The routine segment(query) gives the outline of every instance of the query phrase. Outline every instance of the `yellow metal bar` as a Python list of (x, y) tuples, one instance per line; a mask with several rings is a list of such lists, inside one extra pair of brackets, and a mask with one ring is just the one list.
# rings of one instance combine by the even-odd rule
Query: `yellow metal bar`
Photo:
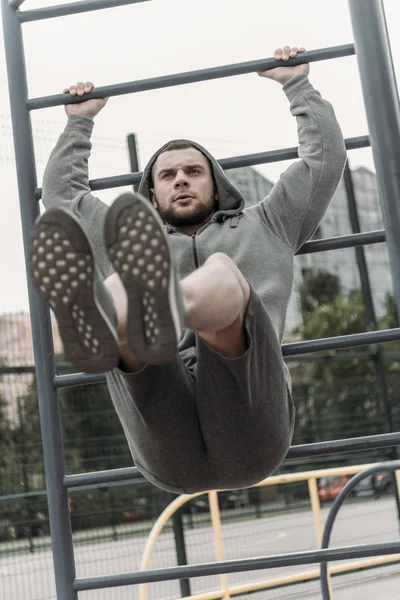
[(367, 464), (334, 468), (311, 471), (306, 471), (297, 473), (277, 475), (278, 476), (272, 476), (256, 484), (251, 487), (256, 487), (276, 485), (289, 483), (308, 480), (310, 478), (317, 478), (340, 475), (353, 475), (362, 471), (374, 465), (376, 463), (369, 463)]
[[(218, 499), (218, 495), (216, 491), (210, 491), (208, 494), (211, 518), (215, 541), (216, 552), (217, 560), (223, 561), (225, 558), (223, 544), (221, 522)], [(229, 583), (227, 574), (220, 574), (220, 581), (221, 587), (224, 593), (222, 600), (232, 600), (229, 591)]]
[[(317, 478), (339, 475), (353, 475), (362, 471), (373, 465), (373, 463), (345, 467), (324, 469), (284, 475), (272, 476), (251, 487), (260, 487), (291, 483), (301, 481), (314, 480), (314, 484), (309, 482), (310, 497), (316, 523), (318, 539), (322, 539), (321, 529), (322, 525), (320, 506), (316, 481)], [(221, 584), (224, 589), (188, 597), (181, 600), (212, 600), (223, 597), (230, 599), (230, 595), (266, 588), (275, 587), (314, 578), (319, 576), (319, 570), (315, 570), (278, 578), (271, 580), (229, 587), (227, 576), (221, 576)], [(163, 511), (154, 524), (146, 543), (144, 550), (140, 570), (147, 570), (149, 566), (151, 555), (157, 539), (169, 518), (173, 515), (175, 511), (187, 502), (208, 492), (201, 492), (196, 494), (179, 496)], [(400, 555), (390, 555), (390, 556), (375, 558), (343, 565), (336, 565), (328, 569), (328, 574), (347, 572), (372, 566), (376, 566), (400, 561)], [(222, 559), (218, 555), (218, 560), (224, 560), (220, 516), (217, 496), (217, 492), (209, 492), (211, 517), (212, 517), (214, 530), (213, 510), (215, 510), (219, 535), (219, 543), (216, 536), (216, 548)], [(147, 600), (147, 584), (139, 584), (139, 600)], [(396, 480), (400, 494), (400, 471), (396, 471)], [(222, 583), (222, 577), (226, 577), (226, 585)], [(216, 501), (216, 509), (212, 508)]]
[[(319, 547), (321, 546), (323, 534), (323, 527), (321, 511), (321, 507), (318, 492), (317, 480), (314, 476), (308, 480), (308, 485), (312, 509), (314, 517), (316, 527), (317, 539), (317, 543)], [(331, 580), (330, 575), (328, 570), (328, 585), (330, 600), (333, 600), (333, 593)]]
[(318, 488), (317, 483), (315, 477), (308, 479), (308, 484), (310, 499), (316, 527), (317, 539), (317, 543), (319, 547), (322, 541), (323, 531), (323, 526), (321, 513), (321, 509), (318, 492)]
[[(143, 553), (140, 568), (140, 570), (147, 570), (149, 567), (151, 555), (158, 537), (162, 531), (169, 518), (183, 505), (194, 498), (202, 495), (207, 492), (202, 492), (191, 495), (183, 495), (179, 496), (171, 503), (163, 511), (155, 522), (151, 530), (146, 542)], [(147, 584), (139, 584), (139, 600), (147, 600)]]
[[(312, 570), (272, 579), (232, 586), (230, 588), (230, 593), (233, 595), (243, 594), (249, 592), (278, 587), (285, 585), (305, 582), (311, 580), (318, 579), (320, 575), (319, 569)], [(387, 555), (387, 556), (369, 559), (362, 561), (348, 563), (341, 565), (336, 565), (328, 569), (329, 575), (349, 573), (355, 570), (399, 562), (400, 564), (400, 555)], [(210, 592), (206, 592), (181, 598), (181, 600), (215, 600), (223, 595), (223, 589)]]
[(224, 590), (215, 590), (217, 591), (209, 592), (205, 592), (200, 594), (189, 596), (184, 597), (179, 600), (217, 600), (221, 599), (224, 593)]

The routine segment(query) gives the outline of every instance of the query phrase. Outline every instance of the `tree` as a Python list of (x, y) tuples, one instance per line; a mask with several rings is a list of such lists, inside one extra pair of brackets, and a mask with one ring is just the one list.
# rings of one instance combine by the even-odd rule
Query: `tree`
[[(378, 433), (382, 433), (384, 429), (382, 402), (377, 384), (373, 363), (369, 357), (370, 347), (363, 347), (355, 349), (331, 351), (327, 353), (310, 355), (310, 361), (300, 360), (289, 363), (292, 378), (293, 394), (297, 410), (297, 418), (294, 443), (304, 443)], [(347, 295), (340, 292), (337, 277), (321, 272), (316, 274), (308, 273), (306, 281), (300, 289), (300, 294), (304, 296), (300, 303), (303, 310), (303, 324), (290, 332), (301, 339), (312, 339), (337, 336), (361, 332), (366, 330), (366, 322), (365, 311), (360, 290), (352, 290)], [(382, 321), (394, 319), (390, 299), (387, 303), (388, 311)], [(400, 384), (399, 371), (392, 386)]]
[[(111, 400), (106, 384), (87, 385), (61, 389), (58, 394), (62, 419), (63, 439), (67, 472), (94, 471), (131, 466), (133, 462), (121, 425)], [(38, 475), (44, 472), (41, 439), (38, 399), (35, 377), (28, 391), (20, 400), (20, 409), (24, 439), (24, 452), (29, 455), (29, 468)], [(21, 449), (21, 426), (20, 430), (15, 432), (15, 440)], [(63, 356), (57, 356), (57, 364), (65, 364)]]
[(79, 456), (80, 468), (85, 471), (95, 471), (132, 466), (133, 462), (122, 427), (111, 400), (106, 384), (98, 384), (86, 386), (62, 389), (59, 395), (61, 407), (64, 436), (64, 444), (68, 468), (72, 466), (70, 461), (75, 461), (75, 468)]
[[(14, 471), (15, 453), (13, 445), (13, 441), (11, 424), (6, 411), (7, 407), (7, 404), (4, 398), (0, 394), (0, 489), (1, 496), (10, 492), (10, 482), (12, 479), (12, 472)], [(3, 380), (1, 376), (0, 381)]]
[(385, 302), (386, 314), (381, 320), (381, 324), (382, 328), (395, 328), (399, 327), (399, 323), (396, 302), (395, 296), (391, 293), (388, 292), (385, 297)]
[(34, 378), (26, 394), (21, 397), (17, 398), (18, 412), (18, 422), (13, 425), (13, 441), (15, 454), (17, 458), (16, 467), (18, 467), (19, 477), (19, 484), (18, 489), (14, 489), (14, 493), (33, 491), (37, 489), (41, 490), (45, 487), (44, 478), (44, 466), (39, 416), (36, 383), (36, 379)]
[(325, 270), (321, 269), (315, 273), (311, 270), (307, 270), (304, 275), (303, 282), (299, 288), (300, 308), (304, 323), (308, 318), (318, 306), (324, 305), (330, 303), (340, 292), (340, 286), (339, 277)]

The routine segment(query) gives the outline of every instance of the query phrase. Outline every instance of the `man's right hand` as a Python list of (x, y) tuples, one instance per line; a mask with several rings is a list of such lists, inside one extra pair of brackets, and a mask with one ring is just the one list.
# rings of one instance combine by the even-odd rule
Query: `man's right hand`
[[(67, 115), (73, 115), (84, 116), (93, 119), (103, 108), (107, 102), (108, 98), (102, 99), (91, 99), (81, 103), (65, 104), (65, 110)], [(90, 82), (83, 83), (82, 81), (76, 84), (64, 89), (62, 93), (68, 93), (72, 96), (83, 96), (92, 92), (94, 88), (94, 84)]]

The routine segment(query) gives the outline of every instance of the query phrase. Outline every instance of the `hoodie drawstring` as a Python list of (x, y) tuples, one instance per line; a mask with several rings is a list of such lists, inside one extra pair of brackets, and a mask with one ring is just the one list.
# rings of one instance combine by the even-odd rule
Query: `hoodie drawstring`
[(242, 215), (242, 213), (239, 213), (230, 219), (230, 225), (229, 223), (230, 228), (236, 228), (238, 225), (240, 219)]

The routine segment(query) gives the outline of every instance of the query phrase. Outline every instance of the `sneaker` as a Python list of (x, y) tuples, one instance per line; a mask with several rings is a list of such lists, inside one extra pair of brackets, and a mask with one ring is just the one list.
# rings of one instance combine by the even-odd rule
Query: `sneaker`
[(129, 346), (139, 361), (148, 364), (159, 364), (171, 361), (175, 358), (182, 331), (184, 312), (183, 294), (176, 275), (163, 223), (158, 214), (149, 201), (138, 194), (125, 193), (118, 197), (109, 208), (105, 222), (104, 237), (109, 256), (125, 287), (128, 298), (127, 334)]
[(40, 296), (54, 312), (64, 346), (65, 357), (80, 371), (88, 373), (101, 373), (113, 369), (119, 362), (119, 347), (116, 329), (116, 314), (112, 298), (103, 282), (96, 266), (89, 241), (79, 222), (73, 214), (60, 208), (48, 209), (37, 221), (31, 236), (30, 255), (29, 264), (32, 278)]

